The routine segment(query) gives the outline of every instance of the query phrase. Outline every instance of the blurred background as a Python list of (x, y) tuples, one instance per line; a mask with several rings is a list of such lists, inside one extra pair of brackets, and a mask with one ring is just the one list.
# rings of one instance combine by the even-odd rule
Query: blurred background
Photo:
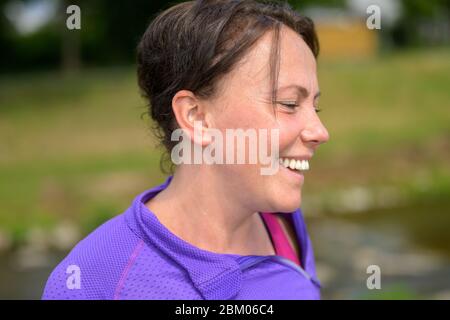
[[(441, 0), (393, 0), (301, 1), (288, 1), (302, 13), (313, 18), (317, 26), (321, 48), (318, 67), (321, 92), (321, 117), (330, 132), (331, 140), (319, 149), (306, 176), (302, 206), (313, 242), (324, 299), (450, 299), (450, 46), (450, 1)], [(161, 153), (151, 133), (145, 103), (139, 94), (135, 72), (135, 46), (154, 14), (176, 2), (140, 0), (128, 1), (84, 0), (0, 0), (0, 299), (39, 299), (49, 273), (78, 241), (106, 220), (124, 211), (137, 194), (162, 182), (165, 177), (158, 166)], [(81, 30), (66, 29), (67, 7), (76, 3), (81, 9)], [(368, 290), (366, 268), (373, 263), (381, 268), (381, 290)], [(380, 29), (368, 28), (371, 13), (366, 9), (374, 3), (380, 10)]]

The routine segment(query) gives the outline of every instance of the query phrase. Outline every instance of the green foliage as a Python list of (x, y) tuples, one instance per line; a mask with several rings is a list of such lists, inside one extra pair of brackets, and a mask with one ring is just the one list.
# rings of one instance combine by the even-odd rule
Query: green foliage
[[(129, 68), (112, 69), (91, 69), (70, 78), (63, 78), (57, 73), (42, 73), (0, 78), (0, 225), (13, 228), (67, 219), (82, 223), (88, 228), (112, 214), (116, 214), (125, 209), (135, 195), (163, 179), (159, 166), (160, 150), (154, 148), (156, 142), (151, 137), (149, 121), (140, 119), (146, 108), (138, 92), (134, 70)], [(319, 148), (306, 184), (306, 192), (325, 194), (331, 190), (355, 184), (377, 185), (386, 184), (399, 188), (416, 201), (436, 201), (449, 195), (448, 173), (448, 150), (445, 146), (450, 130), (449, 113), (444, 111), (450, 99), (446, 84), (450, 81), (449, 49), (407, 52), (372, 60), (345, 62), (319, 62), (319, 79), (322, 93), (320, 116), (330, 132), (331, 140)]]

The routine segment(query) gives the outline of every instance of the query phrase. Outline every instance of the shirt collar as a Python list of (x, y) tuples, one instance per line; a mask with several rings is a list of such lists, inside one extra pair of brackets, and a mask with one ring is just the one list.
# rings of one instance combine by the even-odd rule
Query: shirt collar
[[(206, 300), (225, 300), (230, 299), (238, 293), (241, 288), (242, 274), (238, 260), (246, 256), (234, 254), (220, 254), (200, 249), (185, 241), (174, 234), (161, 223), (153, 212), (146, 207), (145, 203), (167, 187), (173, 176), (169, 176), (164, 183), (142, 193), (135, 198), (131, 206), (125, 213), (126, 222), (132, 230), (151, 247), (155, 247), (167, 257), (175, 262), (185, 270), (196, 287)], [(315, 277), (315, 269), (312, 264), (313, 260), (309, 259), (312, 252), (308, 244), (308, 235), (301, 211), (297, 209), (294, 213), (281, 213), (293, 219), (297, 237), (301, 247), (301, 261), (306, 262), (305, 271), (312, 272)]]
[(241, 287), (242, 275), (239, 264), (236, 259), (240, 255), (224, 254), (220, 254), (204, 250), (194, 246), (178, 237), (170, 231), (157, 219), (156, 215), (145, 206), (146, 202), (168, 186), (173, 176), (169, 176), (164, 183), (146, 191), (137, 196), (130, 207), (125, 214), (127, 222), (131, 229), (151, 247), (155, 247), (186, 270), (197, 289), (199, 290), (205, 299), (210, 300), (222, 299), (224, 300), (229, 299), (238, 293)]

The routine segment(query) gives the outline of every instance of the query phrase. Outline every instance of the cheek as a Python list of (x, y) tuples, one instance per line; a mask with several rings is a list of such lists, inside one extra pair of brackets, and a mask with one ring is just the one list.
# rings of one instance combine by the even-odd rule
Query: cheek
[(278, 116), (278, 120), (280, 128), (280, 152), (295, 143), (299, 136), (301, 131), (302, 125), (301, 121), (294, 115), (283, 114)]
[[(217, 128), (222, 129), (243, 128), (241, 129), (254, 128), (265, 128), (272, 127), (273, 115), (272, 109), (267, 106), (267, 104), (258, 101), (258, 97), (254, 97), (247, 93), (240, 92), (240, 94), (224, 98), (218, 106), (213, 108), (213, 112), (214, 124)], [(245, 91), (244, 87), (241, 91)]]
[(223, 129), (233, 129), (242, 128), (240, 129), (254, 128), (257, 123), (259, 122), (257, 113), (256, 115), (249, 106), (242, 105), (236, 105), (232, 106), (228, 106), (226, 110), (223, 110), (221, 114), (217, 115), (217, 119), (216, 124), (218, 128)]

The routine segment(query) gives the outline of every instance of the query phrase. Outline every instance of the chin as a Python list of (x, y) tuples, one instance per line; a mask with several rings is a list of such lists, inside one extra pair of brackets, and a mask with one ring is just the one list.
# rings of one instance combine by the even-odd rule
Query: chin
[(286, 205), (280, 206), (280, 209), (278, 210), (276, 210), (276, 212), (289, 213), (296, 211), (300, 206), (299, 204), (297, 205)]
[(296, 210), (300, 207), (301, 203), (301, 195), (299, 191), (297, 194), (290, 196), (285, 195), (281, 195), (273, 200), (274, 208), (273, 212), (277, 212), (288, 213), (292, 212)]

